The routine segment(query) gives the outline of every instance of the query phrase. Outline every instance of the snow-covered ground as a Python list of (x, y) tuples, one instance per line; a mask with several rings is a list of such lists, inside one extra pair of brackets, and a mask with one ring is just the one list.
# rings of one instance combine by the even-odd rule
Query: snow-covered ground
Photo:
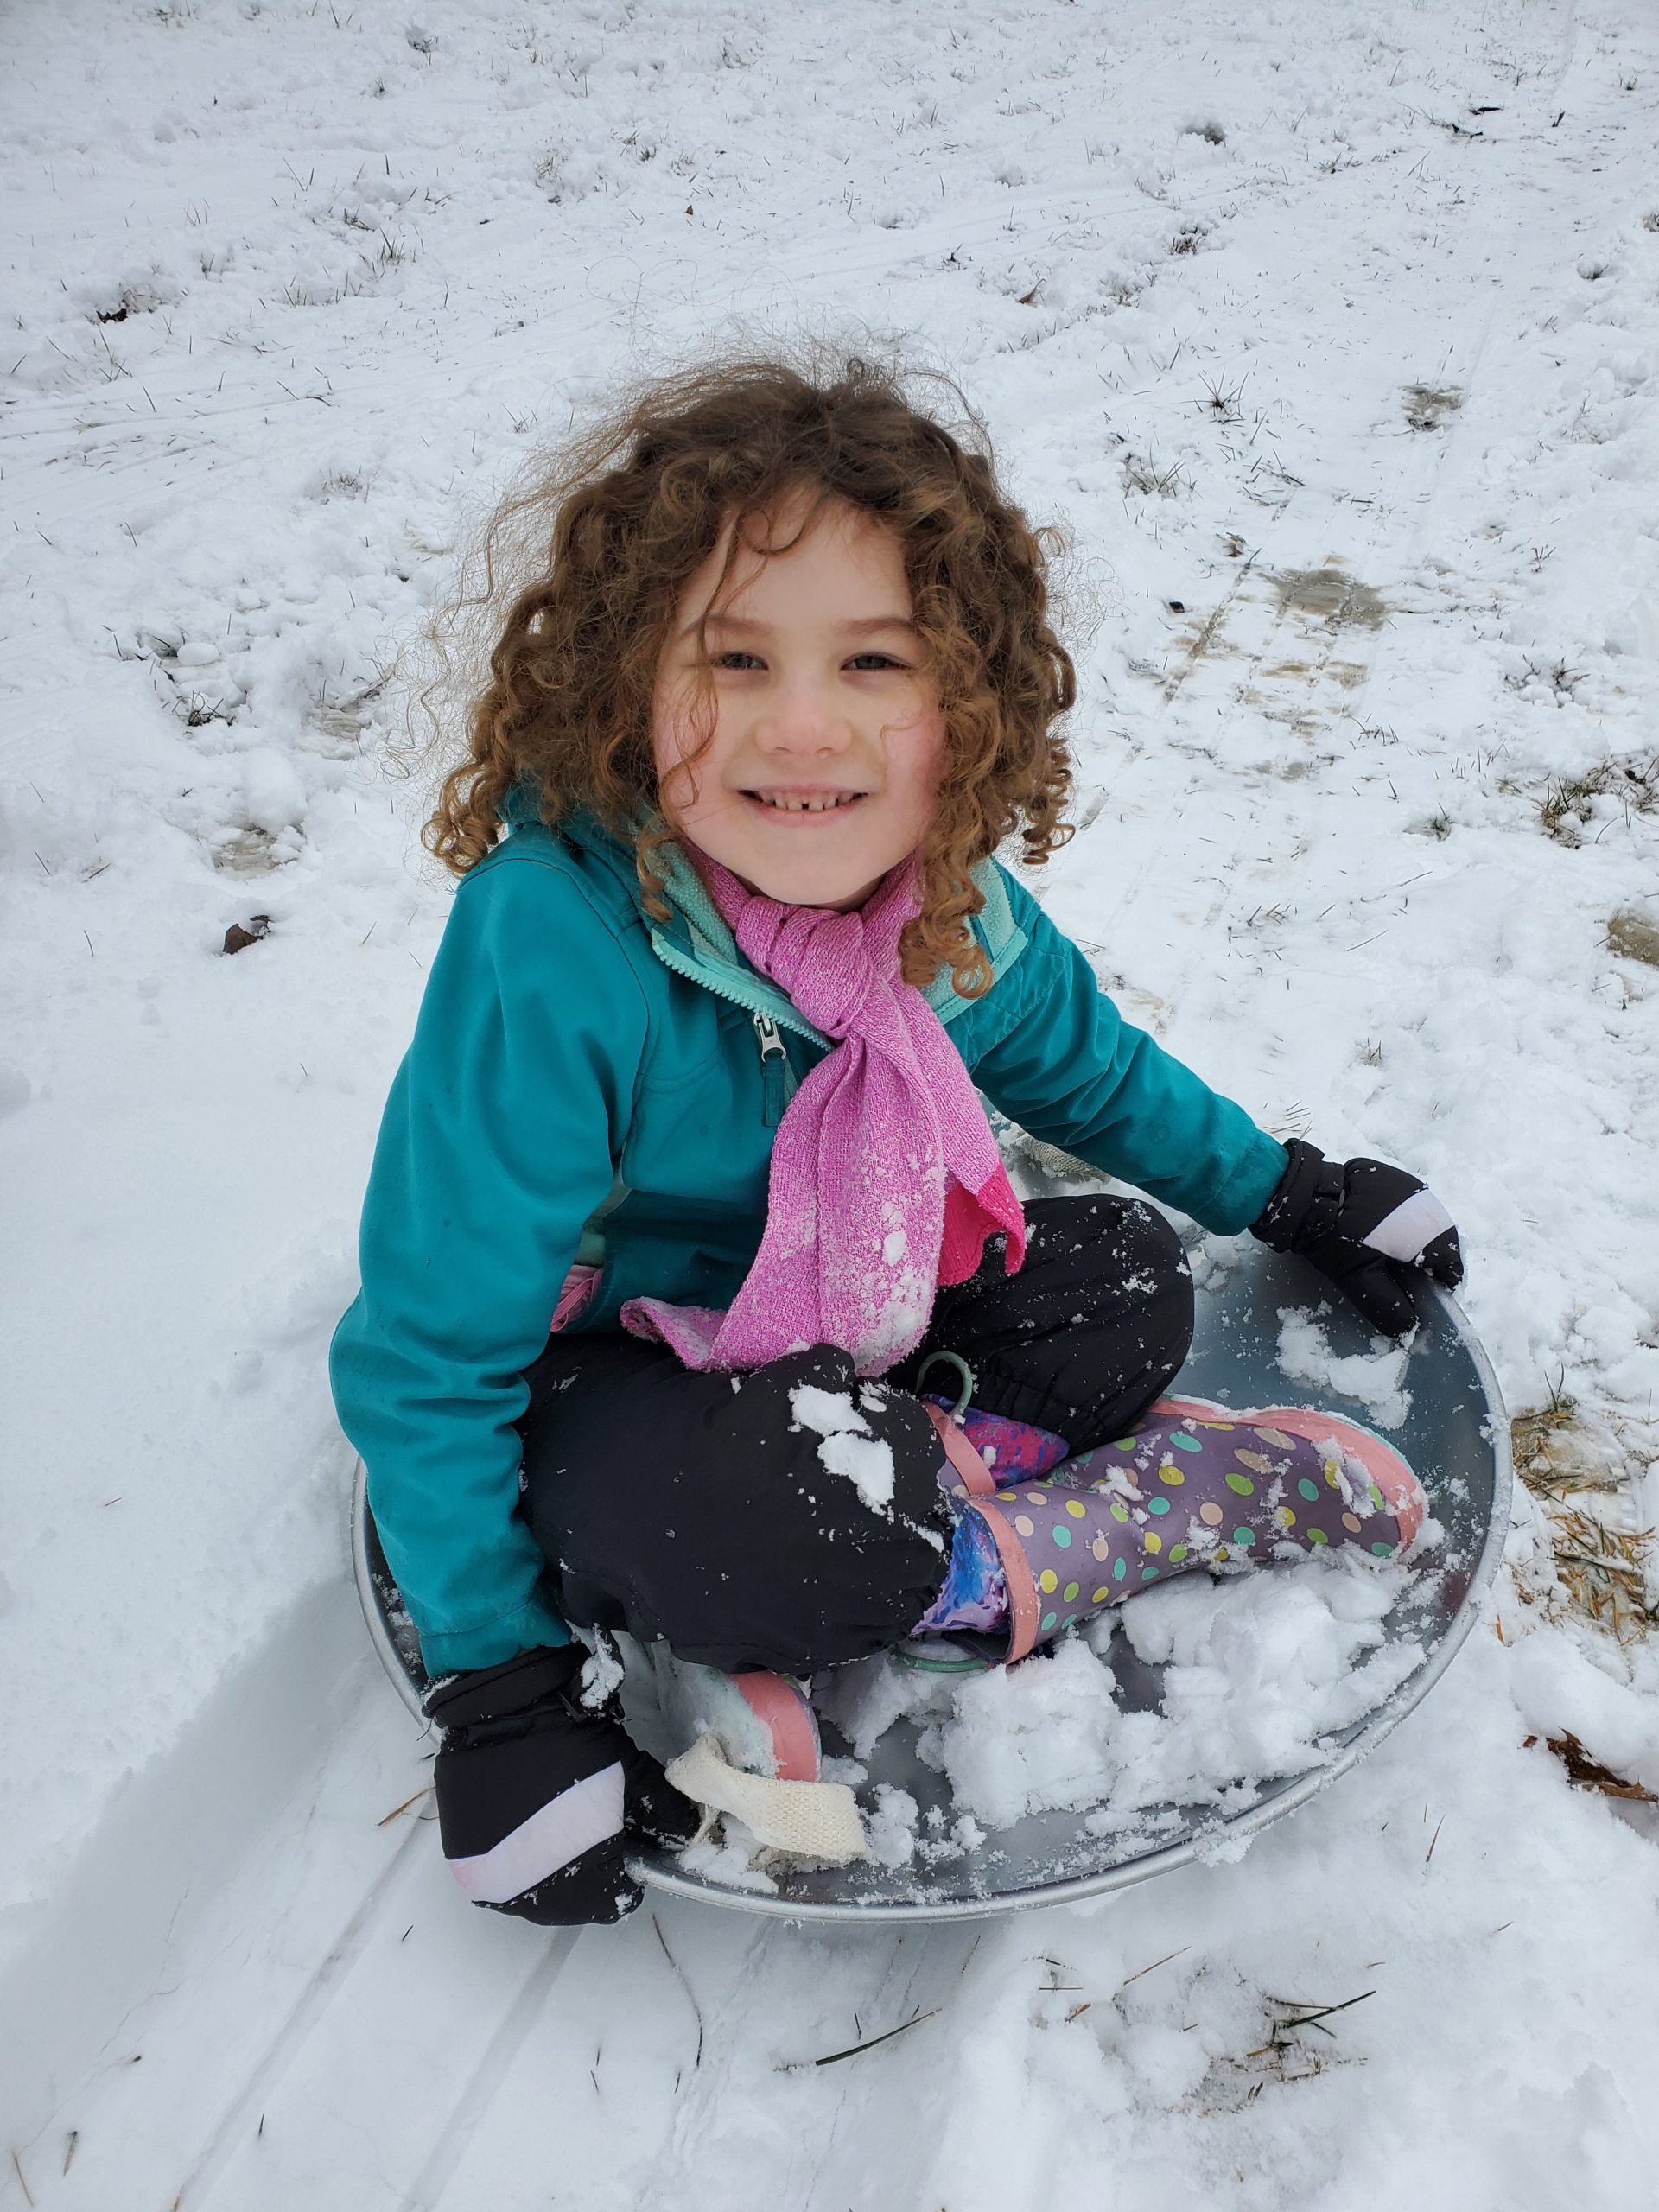
[[(447, 898), (416, 849), (422, 789), (386, 772), (387, 658), (447, 585), (458, 534), (513, 466), (620, 376), (746, 325), (902, 337), (963, 378), (1030, 508), (1072, 529), (1077, 618), (1094, 617), (1076, 727), (1085, 825), (1044, 894), (1134, 1015), (1275, 1125), (1418, 1166), (1454, 1208), (1473, 1259), (1466, 1302), (1516, 1409), (1578, 1402), (1549, 1443), (1617, 1476), (1603, 1517), (1637, 1530), (1659, 1510), (1659, 25), (1643, 0), (967, 5), (339, 0), (13, 0), (0, 94), (0, 1133), (6, 1173), (0, 1996), (0, 2206), (255, 2208), (985, 2208), (1648, 2206), (1656, 2168), (1655, 1847), (1524, 1738), (1573, 1732), (1596, 1758), (1659, 1789), (1659, 1664), (1565, 1613), (1525, 1497), (1510, 1583), (1440, 1688), (1370, 1761), (1235, 1862), (1188, 1869), (1095, 1910), (833, 1939), (678, 1904), (553, 1941), (464, 1905), (419, 1818), (424, 1747), (365, 1650), (346, 1573), (346, 1474), (321, 1372), (327, 1329), (352, 1292), (355, 1203)], [(921, 2015), (912, 2031), (839, 2066), (810, 2063)], [(225, 930), (259, 914), (270, 935), (226, 959)]]

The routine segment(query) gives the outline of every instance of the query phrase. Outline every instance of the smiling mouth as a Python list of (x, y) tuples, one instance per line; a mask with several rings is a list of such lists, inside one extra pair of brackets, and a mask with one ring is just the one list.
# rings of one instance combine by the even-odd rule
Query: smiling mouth
[(743, 793), (746, 798), (769, 810), (786, 813), (841, 811), (868, 794), (857, 791), (831, 791), (799, 793), (749, 791)]

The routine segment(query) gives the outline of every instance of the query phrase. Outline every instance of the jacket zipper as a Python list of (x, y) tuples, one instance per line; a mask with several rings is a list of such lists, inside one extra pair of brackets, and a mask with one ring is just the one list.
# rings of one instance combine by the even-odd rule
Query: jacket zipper
[[(791, 1070), (778, 1019), (755, 1005), (735, 973), (715, 979), (698, 962), (680, 953), (658, 930), (651, 932), (652, 949), (665, 966), (749, 1014), (762, 1063), (764, 1124), (772, 1128), (779, 1125), (789, 1097)], [(828, 1040), (797, 1014), (792, 1022), (785, 1013), (784, 1021), (810, 1039), (823, 1044)]]
[[(659, 931), (653, 930), (650, 935), (653, 951), (664, 966), (728, 1002), (737, 1005), (753, 1018), (764, 1011), (752, 989), (746, 988), (735, 971), (727, 970), (732, 980), (715, 977), (693, 957), (681, 954)], [(775, 1030), (779, 1025), (794, 1029), (810, 1041), (827, 1046), (829, 1040), (784, 1001), (779, 1007), (778, 1020), (771, 1022)]]
[(777, 1025), (770, 1017), (756, 1010), (751, 1016), (760, 1051), (763, 1083), (765, 1125), (772, 1128), (779, 1125), (783, 1116), (788, 1064), (787, 1052)]

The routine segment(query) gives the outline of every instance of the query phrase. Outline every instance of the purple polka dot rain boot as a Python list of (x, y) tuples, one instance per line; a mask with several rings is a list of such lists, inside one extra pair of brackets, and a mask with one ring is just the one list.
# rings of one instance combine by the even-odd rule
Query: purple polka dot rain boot
[(1394, 1447), (1346, 1418), (1315, 1408), (1284, 1407), (1241, 1413), (1191, 1398), (1158, 1400), (1132, 1433), (1062, 1464), (1049, 1478), (995, 1478), (959, 1426), (934, 1411), (950, 1470), (945, 1482), (961, 1511), (945, 1585), (915, 1632), (924, 1637), (997, 1628), (1007, 1636), (1006, 1663), (1014, 1663), (1042, 1642), (1155, 1581), (1187, 1568), (1296, 1559), (1331, 1545), (1356, 1544), (1376, 1558), (1395, 1559), (1415, 1537), (1427, 1508), (1417, 1479)]

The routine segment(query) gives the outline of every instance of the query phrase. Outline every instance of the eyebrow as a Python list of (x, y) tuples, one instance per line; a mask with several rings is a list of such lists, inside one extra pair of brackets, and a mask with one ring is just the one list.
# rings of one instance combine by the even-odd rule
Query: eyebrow
[[(774, 626), (756, 620), (712, 610), (690, 622), (681, 632), (682, 638), (695, 635), (699, 626), (741, 631), (763, 639), (775, 634)], [(920, 637), (919, 628), (911, 619), (893, 614), (849, 620), (835, 625), (839, 631), (850, 635), (866, 635), (888, 630), (900, 630), (914, 637)]]

